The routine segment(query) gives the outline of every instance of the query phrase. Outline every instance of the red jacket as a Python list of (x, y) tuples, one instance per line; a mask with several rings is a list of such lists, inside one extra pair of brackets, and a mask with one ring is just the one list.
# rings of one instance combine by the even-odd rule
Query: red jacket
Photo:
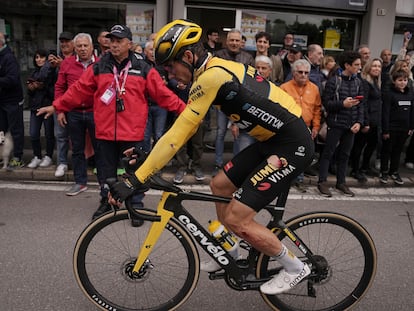
[[(159, 73), (142, 59), (130, 51), (129, 58), (131, 64), (125, 84), (125, 93), (122, 97), (125, 109), (120, 112), (116, 112), (116, 100), (115, 95), (109, 103), (105, 104), (101, 99), (106, 90), (112, 86), (115, 87), (113, 68), (116, 62), (111, 53), (107, 53), (96, 63), (88, 68), (78, 81), (74, 83), (64, 95), (55, 100), (53, 104), (57, 110), (68, 111), (81, 107), (82, 103), (93, 97), (93, 105), (95, 124), (95, 130), (96, 138), (104, 140), (117, 141), (142, 141), (144, 138), (144, 133), (147, 121), (148, 113), (148, 103), (147, 98), (149, 96), (160, 106), (170, 111), (181, 113), (185, 108), (185, 103), (176, 96), (165, 84)], [(121, 67), (125, 67), (129, 59), (122, 61)]]
[[(55, 99), (61, 97), (69, 88), (72, 84), (78, 80), (85, 71), (84, 65), (80, 62), (77, 55), (73, 55), (65, 58), (62, 62), (58, 74), (58, 78), (55, 84)], [(82, 102), (82, 107), (76, 107), (86, 111), (93, 111), (93, 102), (92, 97)], [(88, 66), (88, 67), (94, 63), (99, 59), (92, 55), (92, 62)]]

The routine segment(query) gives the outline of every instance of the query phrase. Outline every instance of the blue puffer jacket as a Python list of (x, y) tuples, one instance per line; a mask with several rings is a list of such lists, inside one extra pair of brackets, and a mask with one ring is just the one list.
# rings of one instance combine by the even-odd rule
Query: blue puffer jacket
[(23, 100), (23, 92), (20, 77), (20, 70), (19, 65), (17, 61), (10, 48), (7, 45), (0, 53), (0, 105), (15, 104)]
[(323, 101), (323, 105), (327, 113), (327, 119), (326, 119), (328, 126), (333, 128), (350, 129), (355, 123), (364, 124), (364, 109), (365, 99), (360, 101), (360, 104), (352, 107), (353, 108), (345, 108), (343, 104), (344, 99), (348, 97), (354, 97), (358, 95), (364, 95), (364, 89), (363, 82), (356, 76), (347, 76), (343, 75), (338, 76), (334, 76), (329, 79), (326, 84), (322, 99)]

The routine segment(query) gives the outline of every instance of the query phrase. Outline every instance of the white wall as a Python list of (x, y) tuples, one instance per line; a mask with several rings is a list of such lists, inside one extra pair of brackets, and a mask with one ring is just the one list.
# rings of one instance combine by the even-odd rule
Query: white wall
[[(381, 50), (386, 48), (391, 50), (395, 19), (397, 0), (373, 0), (369, 2), (367, 15), (364, 17), (361, 32), (361, 44), (368, 44), (371, 51), (371, 57), (379, 57)], [(383, 16), (378, 14), (378, 9), (383, 9), (385, 13)]]
[(398, 16), (408, 16), (413, 17), (414, 15), (414, 1), (412, 0), (397, 0), (396, 12)]

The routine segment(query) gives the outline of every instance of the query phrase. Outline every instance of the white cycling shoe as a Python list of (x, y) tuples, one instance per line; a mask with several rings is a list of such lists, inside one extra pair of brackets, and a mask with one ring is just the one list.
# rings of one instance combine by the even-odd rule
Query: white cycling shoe
[[(206, 272), (211, 273), (216, 272), (222, 269), (222, 268), (216, 261), (212, 260), (208, 260), (200, 263), (200, 270)], [(238, 250), (235, 250), (230, 253), (234, 259), (235, 258), (237, 260), (241, 259), (243, 255), (239, 254), (238, 255)]]
[(213, 260), (207, 260), (209, 261), (204, 261), (200, 263), (200, 270), (203, 271), (210, 273), (216, 272), (223, 268), (216, 262)]
[(283, 269), (269, 281), (265, 283), (260, 286), (260, 291), (265, 294), (270, 295), (275, 295), (289, 290), (299, 283), (311, 273), (310, 269), (308, 265), (304, 264), (302, 271), (296, 274), (289, 274)]

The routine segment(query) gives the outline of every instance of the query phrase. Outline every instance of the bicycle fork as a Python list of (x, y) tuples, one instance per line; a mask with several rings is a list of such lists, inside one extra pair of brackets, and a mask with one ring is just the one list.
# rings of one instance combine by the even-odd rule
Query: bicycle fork
[(151, 227), (139, 252), (134, 266), (132, 272), (133, 274), (137, 275), (146, 260), (149, 256), (153, 248), (157, 242), (167, 223), (173, 217), (174, 213), (165, 209), (164, 210), (165, 203), (169, 196), (173, 194), (166, 192), (164, 192), (158, 205), (157, 210), (157, 216), (159, 216), (159, 221), (153, 221)]

